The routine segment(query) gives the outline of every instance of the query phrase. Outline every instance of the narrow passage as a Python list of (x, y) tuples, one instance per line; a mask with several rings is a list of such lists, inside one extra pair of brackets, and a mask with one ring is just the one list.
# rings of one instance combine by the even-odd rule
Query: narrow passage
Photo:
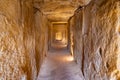
[(72, 56), (71, 56), (67, 50), (51, 50), (53, 51), (49, 51), (49, 53), (46, 58), (42, 65), (39, 75), (37, 80), (84, 80), (81, 72), (79, 67), (78, 66), (74, 61)]

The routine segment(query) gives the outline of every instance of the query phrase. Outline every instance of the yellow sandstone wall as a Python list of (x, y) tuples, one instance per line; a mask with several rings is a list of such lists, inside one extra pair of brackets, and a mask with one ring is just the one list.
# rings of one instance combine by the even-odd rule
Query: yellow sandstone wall
[(35, 7), (34, 9), (33, 1), (31, 0), (0, 0), (0, 80), (35, 80), (41, 64), (44, 57), (47, 51), (47, 24), (46, 26), (47, 19), (42, 15), (41, 15), (42, 13), (36, 11)]
[(120, 1), (118, 0), (103, 0), (97, 1), (99, 0), (93, 0), (91, 3), (86, 6), (82, 7), (81, 7), (78, 9), (76, 11), (73, 17), (70, 22), (70, 24), (74, 24), (74, 25), (70, 27), (73, 27), (73, 32), (74, 38), (73, 36), (74, 46), (73, 48), (74, 50), (75, 59), (80, 66), (81, 70), (83, 73), (85, 80), (118, 80), (120, 79), (119, 75), (120, 76), (119, 72), (120, 70), (120, 55), (120, 46), (119, 48), (120, 42), (120, 30), (119, 32), (120, 24)]

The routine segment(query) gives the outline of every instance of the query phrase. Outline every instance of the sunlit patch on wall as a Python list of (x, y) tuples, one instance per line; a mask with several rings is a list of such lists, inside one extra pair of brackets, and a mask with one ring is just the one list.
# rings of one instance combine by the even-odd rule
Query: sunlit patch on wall
[(67, 56), (66, 59), (68, 61), (73, 61), (74, 59), (74, 57), (72, 56)]

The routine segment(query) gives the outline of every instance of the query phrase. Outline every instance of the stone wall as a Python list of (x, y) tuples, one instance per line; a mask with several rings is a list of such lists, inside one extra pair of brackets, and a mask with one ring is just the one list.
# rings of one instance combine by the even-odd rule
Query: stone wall
[[(0, 0), (0, 80), (35, 80), (37, 76), (38, 71), (43, 59), (45, 52), (46, 54), (47, 48), (47, 42), (46, 44), (47, 38), (47, 26), (45, 25), (47, 21), (43, 15), (39, 14), (36, 11), (33, 7), (33, 0)], [(38, 57), (37, 58), (37, 59), (34, 58)]]
[(37, 67), (38, 73), (39, 71), (39, 70), (45, 56), (46, 56), (48, 49), (48, 27), (49, 23), (48, 25), (49, 22), (45, 16), (38, 10), (35, 14), (35, 33), (36, 33), (35, 37), (36, 41), (35, 42), (36, 46), (35, 49), (36, 53), (36, 57), (37, 65), (36, 63)]
[(120, 76), (119, 72), (120, 70), (119, 55), (120, 55), (119, 51), (120, 49), (119, 45), (120, 37), (119, 33), (120, 21), (119, 19), (120, 15), (120, 1), (118, 0), (103, 0), (97, 1), (99, 0), (93, 0), (91, 3), (86, 6), (82, 7), (81, 7), (78, 9), (76, 11), (73, 17), (74, 19), (70, 20), (71, 24), (74, 24), (73, 28), (74, 50), (75, 59), (80, 66), (82, 72), (85, 79), (86, 80), (118, 80), (120, 79), (119, 75)]

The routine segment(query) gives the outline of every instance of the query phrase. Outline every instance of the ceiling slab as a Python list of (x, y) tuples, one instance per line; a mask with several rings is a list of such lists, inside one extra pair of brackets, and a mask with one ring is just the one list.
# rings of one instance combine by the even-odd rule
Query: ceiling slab
[(89, 0), (35, 0), (35, 7), (39, 8), (43, 14), (47, 16), (47, 18), (51, 21), (65, 21), (69, 19), (74, 13), (75, 10), (81, 5), (81, 6), (89, 3), (91, 1)]

